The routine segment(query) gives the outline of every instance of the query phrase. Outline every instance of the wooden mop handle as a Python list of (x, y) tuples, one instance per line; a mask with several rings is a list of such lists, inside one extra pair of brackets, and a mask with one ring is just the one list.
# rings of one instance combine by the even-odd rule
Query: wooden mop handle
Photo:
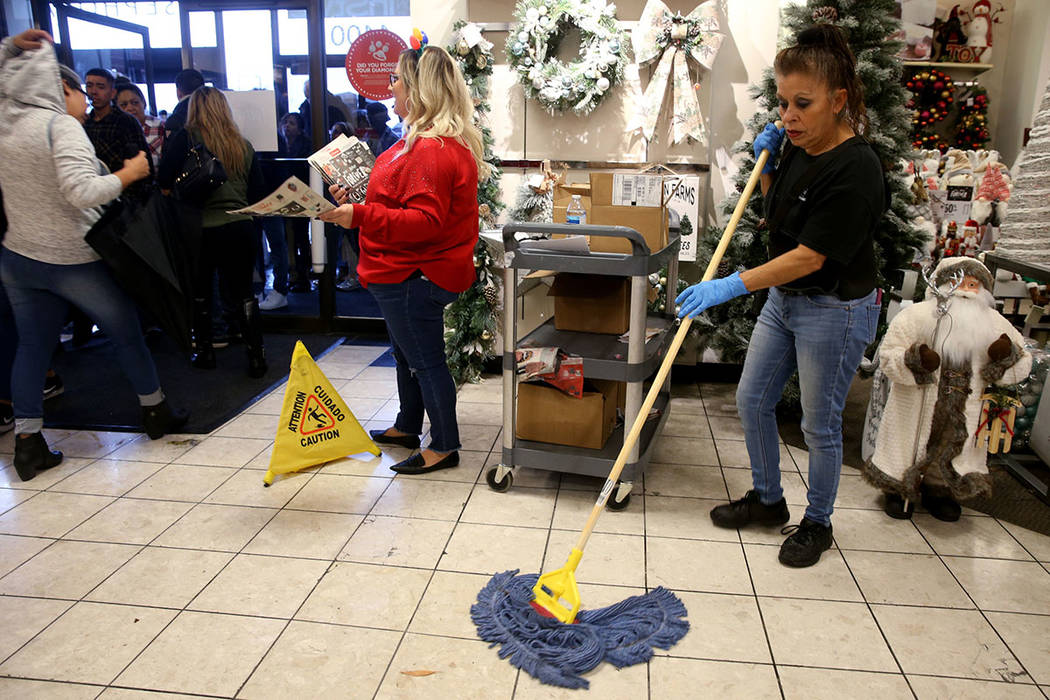
[[(578, 539), (575, 548), (582, 552), (591, 533), (626, 463), (627, 457), (639, 438), (645, 423), (691, 325), (692, 319), (688, 317), (683, 319), (661, 364), (619, 453), (587, 522)], [(723, 255), (728, 246), (736, 227), (746, 208), (770, 154), (768, 150), (763, 150), (760, 154), (726, 228), (722, 235), (703, 276), (702, 281), (707, 281), (713, 278)], [(775, 124), (778, 129), (783, 125), (779, 120)], [(671, 290), (667, 290), (669, 305)]]

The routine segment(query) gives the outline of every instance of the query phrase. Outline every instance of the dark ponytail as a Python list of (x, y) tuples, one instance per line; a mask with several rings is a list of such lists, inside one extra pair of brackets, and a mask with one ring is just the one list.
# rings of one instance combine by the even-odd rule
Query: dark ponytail
[(781, 76), (796, 73), (807, 73), (820, 79), (833, 90), (846, 89), (847, 101), (843, 116), (857, 134), (863, 134), (869, 129), (869, 121), (863, 99), (863, 87), (856, 73), (856, 60), (842, 30), (831, 24), (817, 24), (804, 30), (798, 35), (796, 45), (779, 51), (774, 62), (774, 71)]

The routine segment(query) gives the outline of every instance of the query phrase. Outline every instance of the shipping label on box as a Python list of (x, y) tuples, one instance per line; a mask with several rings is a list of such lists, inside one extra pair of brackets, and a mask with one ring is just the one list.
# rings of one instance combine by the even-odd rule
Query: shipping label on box
[[(664, 184), (664, 199), (669, 218), (669, 228), (679, 228), (682, 234), (679, 260), (692, 262), (696, 261), (699, 220), (699, 200), (701, 196), (700, 182), (701, 178), (697, 175), (684, 175), (673, 178), (666, 178)], [(688, 222), (688, 226), (683, 226), (683, 222)]]
[(633, 206), (656, 207), (662, 206), (663, 188), (662, 190), (663, 177), (656, 175), (628, 174), (613, 174), (613, 181), (612, 204), (616, 206)]

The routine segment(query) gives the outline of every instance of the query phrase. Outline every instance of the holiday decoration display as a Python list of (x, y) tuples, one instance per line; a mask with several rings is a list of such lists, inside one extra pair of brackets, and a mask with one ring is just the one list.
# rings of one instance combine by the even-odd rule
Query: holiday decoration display
[(687, 139), (705, 141), (705, 129), (696, 92), (699, 86), (690, 79), (687, 58), (691, 58), (703, 68), (710, 70), (723, 39), (719, 25), (715, 0), (707, 0), (683, 17), (680, 13), (672, 14), (661, 0), (648, 0), (637, 26), (631, 34), (635, 58), (640, 66), (660, 58), (648, 86), (638, 101), (638, 110), (633, 129), (640, 129), (647, 140), (653, 140), (657, 123), (665, 101), (665, 94), (669, 79), (673, 93), (672, 110), (672, 143), (678, 143)]
[(930, 128), (935, 124), (944, 120), (954, 100), (954, 83), (951, 77), (941, 71), (934, 69), (923, 69), (906, 81), (905, 86), (912, 94), (911, 98), (905, 103), (906, 107), (912, 110), (912, 146), (917, 149), (947, 147), (947, 142)]
[(992, 483), (987, 466), (988, 445), (983, 423), (991, 423), (990, 409), (982, 397), (987, 384), (1007, 386), (1027, 377), (1033, 360), (1020, 333), (993, 307), (991, 291), (995, 280), (981, 262), (968, 258), (951, 258), (941, 261), (928, 280), (927, 299), (902, 309), (890, 324), (879, 349), (880, 367), (892, 383), (877, 437), (875, 451), (864, 467), (864, 476), (876, 487), (910, 501), (921, 496), (934, 516), (941, 517), (928, 503), (933, 498), (948, 513), (950, 501), (990, 494)]
[[(479, 381), (485, 361), (492, 356), (492, 348), (498, 323), (498, 307), (500, 295), (500, 279), (488, 246), (480, 240), (475, 249), (474, 259), (477, 275), (476, 282), (445, 310), (446, 352), (451, 373), (457, 383)], [(488, 100), (494, 61), (491, 42), (483, 39), (479, 26), (459, 20), (454, 26), (454, 32), (448, 51), (458, 62), (473, 99), (475, 123), (482, 132), (485, 160), (489, 167), (489, 176), (478, 182), (479, 228), (493, 228), (504, 206), (500, 199), (501, 162), (492, 152), (493, 138), (484, 120), (491, 107)]]
[[(893, 18), (896, 0), (867, 0), (860, 2), (849, 0), (810, 0), (805, 4), (786, 5), (783, 10), (785, 30), (794, 34), (813, 24), (815, 15), (842, 28), (858, 61), (858, 74), (862, 80), (868, 113), (877, 128), (867, 135), (880, 160), (885, 163), (897, 162), (911, 153), (911, 141), (905, 107), (906, 93), (901, 82), (901, 64), (896, 57), (901, 43), (886, 39), (899, 29), (899, 20)], [(897, 270), (909, 266), (926, 237), (912, 222), (907, 210), (911, 198), (908, 181), (892, 176), (888, 181), (892, 206), (880, 222), (874, 234), (879, 286), (886, 288), (888, 278)], [(757, 318), (765, 299), (764, 293), (740, 297), (709, 309), (695, 319), (693, 325), (699, 329), (702, 345), (715, 349), (723, 362), (742, 362)], [(733, 270), (755, 267), (767, 261), (768, 234), (758, 226), (762, 216), (762, 196), (755, 192), (724, 256)], [(775, 78), (770, 70), (754, 89), (760, 108), (744, 132), (756, 136), (766, 124), (778, 119)], [(750, 141), (746, 139), (739, 147), (740, 167), (737, 186), (741, 191), (754, 163)], [(718, 239), (703, 231), (698, 244), (698, 263), (703, 264), (710, 258)], [(797, 410), (799, 398), (797, 380), (786, 388), (784, 404)], [(739, 195), (728, 197), (725, 205), (727, 213), (733, 211)]]
[(987, 121), (988, 99), (986, 90), (980, 86), (974, 86), (970, 95), (958, 103), (959, 117), (955, 127), (954, 146), (963, 149), (979, 149), (984, 147), (990, 138)]
[(1009, 398), (1015, 398), (1020, 405), (1014, 405), (1014, 418), (1009, 449), (1013, 451), (1027, 450), (1030, 446), (1033, 423), (1039, 409), (1040, 400), (1050, 367), (1050, 356), (1045, 349), (1041, 348), (1033, 341), (1026, 340), (1028, 350), (1033, 358), (1031, 369), (1027, 377), (1016, 385), (1002, 388), (1002, 392)]
[[(588, 114), (601, 103), (612, 86), (621, 80), (625, 63), (626, 35), (615, 18), (616, 7), (603, 0), (520, 0), (515, 9), (516, 22), (510, 29), (506, 47), (509, 63), (518, 76), (528, 98), (538, 100), (551, 114), (571, 110), (580, 115)], [(579, 59), (565, 64), (555, 56), (562, 40), (573, 27), (580, 32), (580, 54)]]
[(549, 169), (549, 163), (545, 162), (542, 173), (527, 176), (519, 188), (515, 204), (508, 214), (509, 220), (517, 222), (533, 222), (550, 223), (553, 218), (553, 189), (560, 178)]
[(1029, 263), (1039, 265), (1050, 265), (1050, 229), (1047, 225), (1047, 204), (1050, 199), (1050, 124), (1050, 82), (1048, 84), (1039, 109), (1034, 119), (1029, 141), (1022, 152), (1013, 182), (1009, 215), (1002, 223), (996, 252)]

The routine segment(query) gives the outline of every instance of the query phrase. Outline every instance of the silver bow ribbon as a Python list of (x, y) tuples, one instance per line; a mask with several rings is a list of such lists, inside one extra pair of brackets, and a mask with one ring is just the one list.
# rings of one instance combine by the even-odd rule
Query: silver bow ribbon
[(646, 140), (652, 140), (664, 101), (668, 80), (672, 72), (673, 104), (672, 131), (674, 144), (689, 138), (705, 141), (705, 129), (696, 92), (691, 82), (686, 57), (690, 57), (706, 69), (710, 69), (724, 37), (720, 31), (715, 0), (703, 2), (687, 15), (673, 14), (661, 0), (648, 0), (637, 26), (631, 35), (636, 59), (639, 65), (661, 58), (644, 93), (640, 98), (634, 128), (641, 129)]

